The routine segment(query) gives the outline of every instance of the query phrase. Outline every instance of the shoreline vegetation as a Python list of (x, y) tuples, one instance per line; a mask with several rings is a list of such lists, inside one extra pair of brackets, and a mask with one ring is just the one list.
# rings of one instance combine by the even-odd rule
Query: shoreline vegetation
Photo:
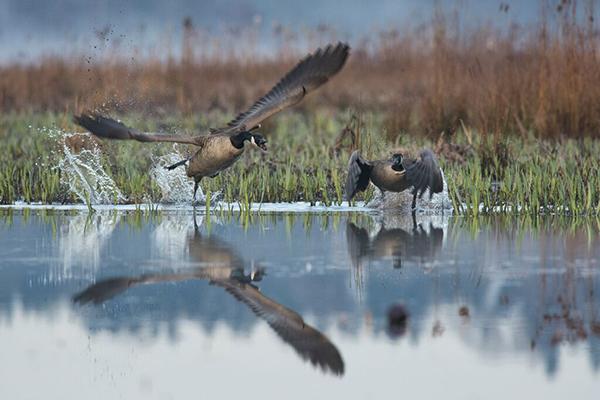
[[(358, 147), (366, 157), (384, 157), (397, 147), (435, 149), (449, 185), (449, 194), (458, 213), (471, 214), (495, 212), (530, 214), (547, 213), (592, 214), (600, 213), (600, 38), (592, 7), (562, 0), (557, 8), (547, 6), (536, 24), (525, 27), (465, 27), (459, 13), (434, 12), (429, 23), (416, 28), (391, 29), (353, 43), (348, 66), (327, 85), (296, 109), (271, 119), (261, 129), (269, 139), (269, 154), (250, 151), (228, 172), (202, 182), (204, 193), (222, 192), (224, 201), (245, 203), (306, 201), (337, 205), (341, 200), (349, 153)], [(241, 55), (212, 48), (203, 52), (201, 32), (186, 20), (180, 58), (133, 57), (109, 42), (102, 56), (78, 55), (45, 58), (33, 63), (0, 65), (0, 204), (19, 202), (78, 202), (61, 183), (61, 170), (54, 168), (62, 156), (62, 140), (74, 152), (99, 147), (102, 166), (130, 203), (161, 201), (161, 192), (148, 173), (154, 158), (174, 151), (172, 146), (100, 141), (86, 135), (62, 136), (47, 132), (80, 132), (71, 122), (72, 113), (87, 109), (98, 110), (143, 130), (205, 133), (209, 127), (219, 126), (262, 94), (304, 52), (297, 43), (320, 44), (340, 39), (326, 28), (303, 40), (277, 36), (280, 47), (273, 56), (254, 56), (250, 46)], [(369, 200), (373, 195), (372, 188), (357, 200)]]
[[(457, 212), (467, 214), (492, 213), (536, 214), (542, 213), (597, 214), (600, 210), (600, 158), (600, 141), (588, 138), (578, 139), (540, 140), (534, 137), (508, 136), (496, 141), (494, 137), (479, 135), (464, 127), (454, 132), (450, 143), (442, 135), (436, 140), (404, 134), (391, 143), (382, 126), (384, 118), (381, 114), (355, 114), (351, 111), (336, 113), (321, 111), (306, 115), (292, 112), (280, 115), (261, 129), (269, 133), (270, 147), (268, 154), (250, 150), (229, 170), (213, 179), (202, 180), (204, 194), (221, 192), (223, 201), (245, 204), (264, 202), (286, 202), (303, 201), (328, 205), (341, 203), (348, 158), (353, 148), (361, 148), (366, 157), (385, 156), (398, 147), (413, 149), (428, 146), (436, 151), (449, 186), (449, 195)], [(75, 153), (88, 149), (98, 149), (102, 166), (126, 199), (120, 203), (161, 202), (161, 190), (150, 176), (153, 160), (175, 150), (185, 154), (186, 146), (150, 145), (134, 142), (100, 141), (87, 134), (70, 134), (76, 131), (69, 114), (7, 114), (0, 118), (0, 134), (5, 150), (0, 155), (0, 203), (10, 204), (16, 201), (51, 203), (56, 202), (81, 202), (61, 182), (61, 169), (55, 168), (63, 157), (63, 144)], [(123, 116), (124, 122), (147, 130), (188, 131), (196, 127), (216, 126), (232, 117), (227, 114), (214, 113), (207, 116), (186, 117), (178, 115), (156, 121), (139, 114)], [(358, 196), (356, 200), (369, 200), (374, 195), (372, 186), (367, 192)]]

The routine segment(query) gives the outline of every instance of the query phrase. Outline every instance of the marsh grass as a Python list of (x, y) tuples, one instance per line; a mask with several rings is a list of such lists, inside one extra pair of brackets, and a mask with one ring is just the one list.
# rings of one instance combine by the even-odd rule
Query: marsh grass
[[(462, 23), (460, 10), (447, 15), (436, 10), (422, 27), (391, 28), (353, 43), (352, 56), (342, 72), (293, 111), (274, 118), (262, 128), (269, 138), (270, 154), (249, 151), (227, 172), (201, 183), (205, 194), (221, 192), (223, 200), (247, 211), (253, 203), (303, 201), (328, 204), (341, 204), (348, 156), (357, 147), (369, 158), (385, 158), (396, 145), (415, 149), (427, 145), (437, 151), (449, 185), (449, 195), (457, 212), (475, 216), (492, 213), (534, 215), (546, 213), (583, 215), (600, 212), (599, 141), (590, 139), (600, 137), (600, 39), (591, 2), (560, 1), (560, 7), (550, 9), (548, 1), (540, 1), (541, 16), (533, 26), (520, 27), (510, 23), (493, 28)], [(144, 130), (172, 132), (206, 132), (206, 128), (224, 125), (237, 111), (251, 104), (305, 53), (307, 42), (311, 48), (337, 39), (331, 31), (308, 38), (277, 37), (276, 57), (262, 56), (248, 42), (242, 55), (207, 45), (212, 42), (194, 32), (193, 24), (187, 24), (180, 58), (147, 58), (131, 61), (130, 54), (114, 47), (105, 57), (96, 58), (86, 54), (47, 58), (28, 64), (5, 64), (0, 66), (0, 203), (27, 202), (79, 202), (61, 183), (61, 170), (54, 168), (61, 157), (61, 139), (49, 131), (75, 132), (71, 113), (88, 108), (104, 111)], [(161, 190), (148, 174), (154, 158), (173, 151), (173, 146), (118, 142), (98, 142), (86, 136), (73, 136), (67, 145), (75, 152), (94, 143), (100, 147), (104, 169), (131, 203), (160, 203)], [(351, 141), (339, 134), (349, 127), (354, 134)], [(370, 200), (375, 192), (371, 188), (357, 199)], [(177, 146), (177, 152), (187, 152), (186, 146)], [(505, 18), (501, 11), (493, 19)]]
[[(364, 114), (361, 152), (368, 158), (385, 158), (399, 145), (414, 150), (426, 146), (436, 149), (449, 186), (449, 193), (455, 209), (460, 213), (476, 216), (493, 213), (535, 215), (543, 213), (580, 215), (600, 213), (600, 159), (600, 142), (590, 139), (539, 140), (533, 137), (504, 136), (500, 137), (485, 136), (466, 128), (435, 141), (402, 133), (390, 142), (384, 118), (376, 114)], [(213, 179), (204, 179), (201, 184), (206, 196), (221, 192), (222, 200), (228, 203), (239, 203), (241, 210), (249, 210), (253, 203), (306, 201), (315, 204), (338, 205), (342, 203), (347, 161), (353, 146), (345, 145), (334, 151), (334, 145), (340, 132), (354, 116), (351, 112), (331, 113), (325, 111), (312, 114), (285, 113), (262, 128), (269, 138), (269, 153), (265, 154), (251, 149), (231, 168)], [(70, 133), (76, 130), (65, 115), (58, 114), (9, 114), (0, 118), (0, 139), (4, 145), (0, 156), (0, 203), (8, 204), (17, 201), (50, 203), (57, 202), (79, 202), (60, 182), (61, 171), (55, 168), (61, 156), (60, 135), (48, 134), (52, 126)], [(150, 145), (133, 142), (99, 141), (104, 169), (131, 203), (149, 203), (154, 209), (161, 198), (160, 188), (150, 179), (151, 157), (174, 151), (171, 144)], [(231, 116), (214, 112), (204, 120), (179, 116), (157, 122), (135, 114), (124, 116), (126, 122), (145, 129), (154, 130), (202, 132), (209, 126), (217, 126)], [(71, 141), (72, 151), (93, 144), (95, 140), (85, 134), (80, 141)], [(366, 193), (359, 195), (358, 200), (369, 199), (373, 196), (372, 186)], [(184, 147), (178, 147), (183, 154), (188, 150)]]

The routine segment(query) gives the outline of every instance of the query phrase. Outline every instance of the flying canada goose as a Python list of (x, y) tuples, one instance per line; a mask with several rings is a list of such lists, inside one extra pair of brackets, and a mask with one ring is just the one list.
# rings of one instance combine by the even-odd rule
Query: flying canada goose
[(329, 371), (336, 375), (344, 375), (344, 361), (334, 344), (322, 333), (305, 322), (299, 314), (262, 294), (254, 283), (263, 279), (264, 269), (258, 269), (247, 274), (244, 270), (244, 261), (224, 242), (212, 235), (207, 238), (203, 237), (196, 226), (193, 237), (188, 240), (189, 257), (206, 267), (198, 267), (186, 272), (166, 274), (149, 274), (132, 277), (116, 277), (97, 282), (74, 296), (73, 301), (79, 304), (91, 303), (100, 304), (124, 292), (133, 286), (163, 282), (172, 282), (192, 280), (208, 280), (211, 285), (219, 286), (250, 308), (255, 315), (266, 321), (284, 342), (292, 347), (303, 360), (309, 360), (313, 366), (319, 366), (325, 373)]
[(195, 199), (199, 183), (203, 177), (214, 177), (234, 163), (243, 153), (246, 140), (266, 152), (267, 139), (255, 132), (264, 120), (284, 109), (298, 103), (310, 92), (321, 86), (342, 69), (349, 55), (349, 46), (343, 43), (339, 43), (318, 50), (304, 58), (291, 70), (265, 95), (258, 100), (246, 111), (241, 113), (224, 127), (210, 130), (208, 135), (192, 136), (183, 136), (147, 133), (138, 131), (112, 119), (93, 113), (86, 113), (74, 117), (74, 122), (99, 137), (112, 139), (135, 140), (142, 142), (172, 142), (195, 145), (200, 148), (190, 157), (166, 168), (170, 170), (187, 163), (187, 175), (195, 179), (194, 195)]
[(370, 161), (362, 158), (358, 150), (354, 151), (351, 155), (348, 166), (348, 172), (345, 189), (345, 198), (349, 201), (355, 196), (357, 192), (366, 190), (370, 181), (382, 191), (401, 192), (412, 187), (413, 198), (411, 208), (415, 211), (417, 197), (421, 198), (428, 188), (431, 198), (434, 193), (441, 193), (443, 189), (443, 179), (441, 170), (432, 151), (424, 148), (416, 159), (401, 153), (394, 153), (390, 159)]

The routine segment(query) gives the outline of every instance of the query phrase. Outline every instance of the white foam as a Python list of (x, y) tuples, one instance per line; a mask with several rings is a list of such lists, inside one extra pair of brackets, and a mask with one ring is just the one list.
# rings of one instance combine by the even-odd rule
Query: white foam
[[(319, 203), (312, 205), (308, 202), (295, 202), (293, 203), (256, 203), (252, 204), (249, 211), (254, 212), (310, 213), (329, 212), (373, 212), (373, 210), (365, 207), (364, 202), (358, 202), (353, 206), (349, 206), (347, 202), (344, 202), (340, 205), (326, 205)], [(191, 201), (189, 204), (136, 204), (114, 205), (101, 205), (93, 206), (96, 211), (166, 211), (189, 212), (195, 211)], [(77, 211), (88, 211), (87, 205), (81, 204), (48, 204), (34, 203), (16, 202), (11, 205), (0, 205), (0, 209), (25, 210), (23, 209), (36, 210)], [(229, 203), (220, 201), (218, 202), (211, 202), (211, 212), (217, 213), (222, 210), (229, 211), (246, 211), (246, 207), (242, 207), (239, 203)], [(206, 209), (203, 205), (194, 208), (200, 214), (204, 214)]]
[[(430, 199), (429, 189), (426, 190), (422, 197), (417, 199), (417, 212), (420, 214), (447, 214), (453, 212), (452, 202), (448, 193), (448, 186), (443, 173), (441, 170), (443, 182), (443, 192), (434, 194)], [(409, 214), (413, 210), (411, 209), (413, 197), (409, 189), (399, 193), (387, 192), (383, 195), (382, 191), (376, 188), (375, 196), (367, 205), (367, 207), (381, 209), (394, 209)]]
[(67, 187), (69, 191), (76, 195), (78, 199), (85, 203), (88, 201), (92, 204), (114, 204), (125, 201), (126, 197), (122, 193), (113, 180), (104, 169), (102, 165), (100, 149), (94, 144), (91, 149), (82, 149), (76, 154), (67, 144), (66, 138), (79, 134), (62, 133), (60, 136), (63, 154), (56, 166), (61, 172), (61, 185)]
[[(168, 171), (165, 167), (185, 159), (186, 157), (177, 152), (173, 152), (159, 157), (153, 161), (154, 165), (150, 172), (151, 179), (161, 188), (161, 202), (177, 204), (191, 203), (193, 199), (193, 190), (194, 184), (193, 180), (188, 177), (183, 166)], [(205, 197), (201, 187), (199, 187), (197, 195), (197, 200), (204, 201)]]

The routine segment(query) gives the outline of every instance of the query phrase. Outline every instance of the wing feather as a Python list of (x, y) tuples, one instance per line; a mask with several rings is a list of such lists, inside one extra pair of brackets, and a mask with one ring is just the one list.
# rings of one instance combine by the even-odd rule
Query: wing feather
[(425, 191), (429, 189), (431, 197), (435, 193), (439, 193), (443, 191), (443, 180), (440, 168), (432, 151), (428, 149), (424, 149), (420, 154), (418, 159), (411, 163), (407, 163), (405, 167), (408, 181), (413, 188), (413, 194), (418, 193), (422, 196)]
[(258, 100), (246, 111), (241, 113), (224, 128), (214, 130), (213, 133), (223, 133), (232, 134), (244, 130), (250, 130), (256, 127), (263, 121), (274, 114), (301, 101), (307, 94), (321, 86), (342, 69), (349, 55), (349, 45), (340, 42), (336, 45), (329, 45), (323, 49), (321, 48), (305, 57), (274, 86), (269, 92)]
[(355, 150), (351, 155), (348, 165), (348, 172), (345, 187), (345, 194), (346, 200), (350, 200), (360, 191), (364, 191), (368, 187), (370, 180), (371, 164), (360, 156), (359, 150)]
[(346, 232), (347, 246), (352, 264), (353, 268), (356, 270), (362, 270), (362, 259), (369, 253), (369, 236), (366, 229), (358, 227), (353, 222), (348, 222), (346, 226)]
[(269, 298), (265, 296), (254, 286), (231, 279), (225, 280), (215, 280), (211, 283), (222, 287), (239, 301), (245, 304), (259, 317), (265, 320), (277, 334), (299, 354), (303, 359), (308, 360), (314, 365), (340, 376), (344, 373), (344, 363), (340, 353), (333, 343), (322, 333), (304, 322), (300, 315)]
[(148, 274), (135, 277), (119, 277), (109, 278), (99, 281), (73, 296), (72, 301), (83, 305), (89, 303), (100, 304), (117, 296), (133, 286), (163, 282), (172, 282), (183, 281), (193, 279), (211, 279), (215, 274), (215, 268), (198, 268), (188, 273), (166, 274)]
[(94, 113), (86, 113), (73, 117), (73, 121), (96, 136), (104, 138), (120, 140), (134, 140), (142, 142), (172, 142), (188, 144), (200, 145), (205, 141), (204, 136), (193, 137), (172, 135), (157, 134), (141, 132), (131, 128), (113, 119)]

